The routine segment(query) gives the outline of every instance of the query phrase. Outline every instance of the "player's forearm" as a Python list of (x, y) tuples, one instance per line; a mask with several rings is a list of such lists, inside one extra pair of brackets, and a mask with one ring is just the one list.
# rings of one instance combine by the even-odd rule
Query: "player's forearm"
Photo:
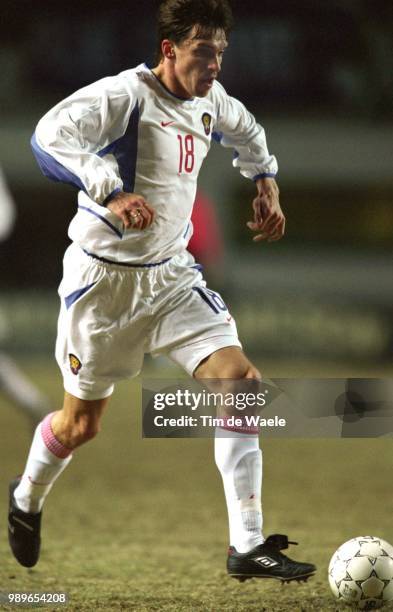
[(220, 142), (223, 147), (231, 147), (235, 150), (233, 162), (233, 166), (239, 169), (242, 175), (247, 178), (255, 180), (266, 177), (274, 178), (278, 170), (277, 159), (270, 154), (267, 145), (265, 131), (262, 126), (257, 123), (254, 117), (241, 102), (227, 95), (224, 89), (219, 85), (218, 92), (220, 107), (220, 115), (217, 123), (216, 130), (221, 133)]
[(259, 196), (272, 193), (278, 196), (279, 192), (278, 186), (274, 178), (270, 177), (266, 177), (262, 178), (255, 179), (255, 183)]
[(239, 169), (242, 175), (255, 181), (261, 178), (274, 178), (278, 170), (278, 165), (275, 156), (270, 154), (268, 149), (265, 131), (263, 127), (257, 123), (252, 115), (248, 113), (248, 130), (243, 134), (243, 139), (238, 142), (236, 146), (237, 155), (233, 158), (233, 166)]

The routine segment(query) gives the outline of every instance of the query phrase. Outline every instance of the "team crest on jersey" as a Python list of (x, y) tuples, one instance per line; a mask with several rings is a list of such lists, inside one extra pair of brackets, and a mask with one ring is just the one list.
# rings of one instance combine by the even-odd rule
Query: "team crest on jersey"
[(69, 360), (71, 372), (75, 375), (77, 375), (82, 366), (82, 364), (79, 358), (75, 355), (71, 353), (69, 355)]
[(211, 128), (211, 115), (207, 113), (204, 113), (202, 116), (202, 121), (204, 128), (205, 134), (208, 135), (210, 134)]

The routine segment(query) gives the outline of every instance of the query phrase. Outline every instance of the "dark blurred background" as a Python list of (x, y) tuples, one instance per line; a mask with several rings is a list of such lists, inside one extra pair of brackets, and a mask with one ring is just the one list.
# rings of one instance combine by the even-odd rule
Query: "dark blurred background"
[[(201, 174), (200, 188), (215, 202), (224, 235), (225, 256), (221, 264), (211, 265), (212, 286), (221, 289), (238, 322), (240, 334), (249, 350), (261, 358), (328, 360), (346, 365), (360, 363), (372, 372), (376, 365), (393, 370), (393, 294), (392, 261), (393, 237), (393, 3), (384, 0), (268, 1), (233, 1), (235, 24), (220, 79), (230, 94), (242, 100), (266, 129), (269, 148), (278, 157), (281, 198), (288, 220), (287, 236), (281, 243), (253, 245), (246, 224), (255, 187), (231, 168), (231, 153), (214, 144)], [(158, 2), (112, 2), (106, 6), (84, 0), (75, 5), (53, 0), (49, 2), (2, 2), (1, 31), (0, 146), (2, 166), (17, 207), (17, 218), (13, 234), (0, 246), (2, 330), (3, 345), (14, 351), (46, 351), (52, 347), (57, 309), (55, 290), (61, 276), (61, 257), (68, 243), (67, 226), (75, 211), (76, 193), (69, 187), (48, 182), (40, 173), (30, 152), (29, 139), (38, 120), (51, 106), (80, 87), (102, 77), (154, 59), (155, 41), (154, 16)]]

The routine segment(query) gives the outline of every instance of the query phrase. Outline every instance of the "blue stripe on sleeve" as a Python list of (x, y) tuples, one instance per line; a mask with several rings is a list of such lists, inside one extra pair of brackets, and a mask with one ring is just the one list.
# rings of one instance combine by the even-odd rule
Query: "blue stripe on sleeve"
[(220, 143), (223, 137), (223, 133), (222, 132), (214, 131), (212, 133), (212, 137), (216, 142)]
[(102, 206), (106, 207), (109, 203), (112, 198), (118, 193), (122, 191), (122, 189), (120, 188), (116, 188), (106, 197), (102, 204)]
[(81, 190), (86, 191), (84, 186), (79, 178), (74, 174), (68, 170), (66, 168), (40, 147), (37, 141), (35, 133), (34, 133), (31, 139), (31, 144), (34, 155), (43, 174), (50, 179), (57, 182), (63, 182), (74, 186)]
[(253, 181), (255, 181), (262, 178), (275, 178), (276, 176), (276, 174), (272, 173), (261, 173), (263, 174), (259, 174), (253, 177)]
[[(122, 179), (124, 191), (133, 192), (135, 183), (136, 163), (137, 159), (138, 139), (139, 111), (138, 102), (132, 111), (127, 128), (123, 136), (119, 138), (102, 149), (96, 154), (101, 158), (110, 153), (114, 155), (118, 165), (120, 178)], [(68, 170), (48, 153), (41, 148), (38, 143), (34, 133), (31, 140), (31, 145), (35, 156), (39, 166), (44, 175), (57, 182), (62, 182), (70, 184), (86, 192), (86, 190), (80, 178)], [(109, 195), (113, 196), (114, 192)]]

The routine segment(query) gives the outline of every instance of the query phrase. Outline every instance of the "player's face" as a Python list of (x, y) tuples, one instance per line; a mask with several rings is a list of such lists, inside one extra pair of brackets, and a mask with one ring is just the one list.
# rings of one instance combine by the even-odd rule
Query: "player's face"
[(203, 38), (194, 38), (197, 30), (195, 26), (187, 39), (174, 46), (175, 55), (174, 70), (176, 80), (182, 95), (186, 97), (203, 97), (207, 95), (211, 88), (221, 69), (221, 65), (224, 51), (227, 46), (227, 42), (225, 34), (222, 30), (218, 30), (209, 37)]

